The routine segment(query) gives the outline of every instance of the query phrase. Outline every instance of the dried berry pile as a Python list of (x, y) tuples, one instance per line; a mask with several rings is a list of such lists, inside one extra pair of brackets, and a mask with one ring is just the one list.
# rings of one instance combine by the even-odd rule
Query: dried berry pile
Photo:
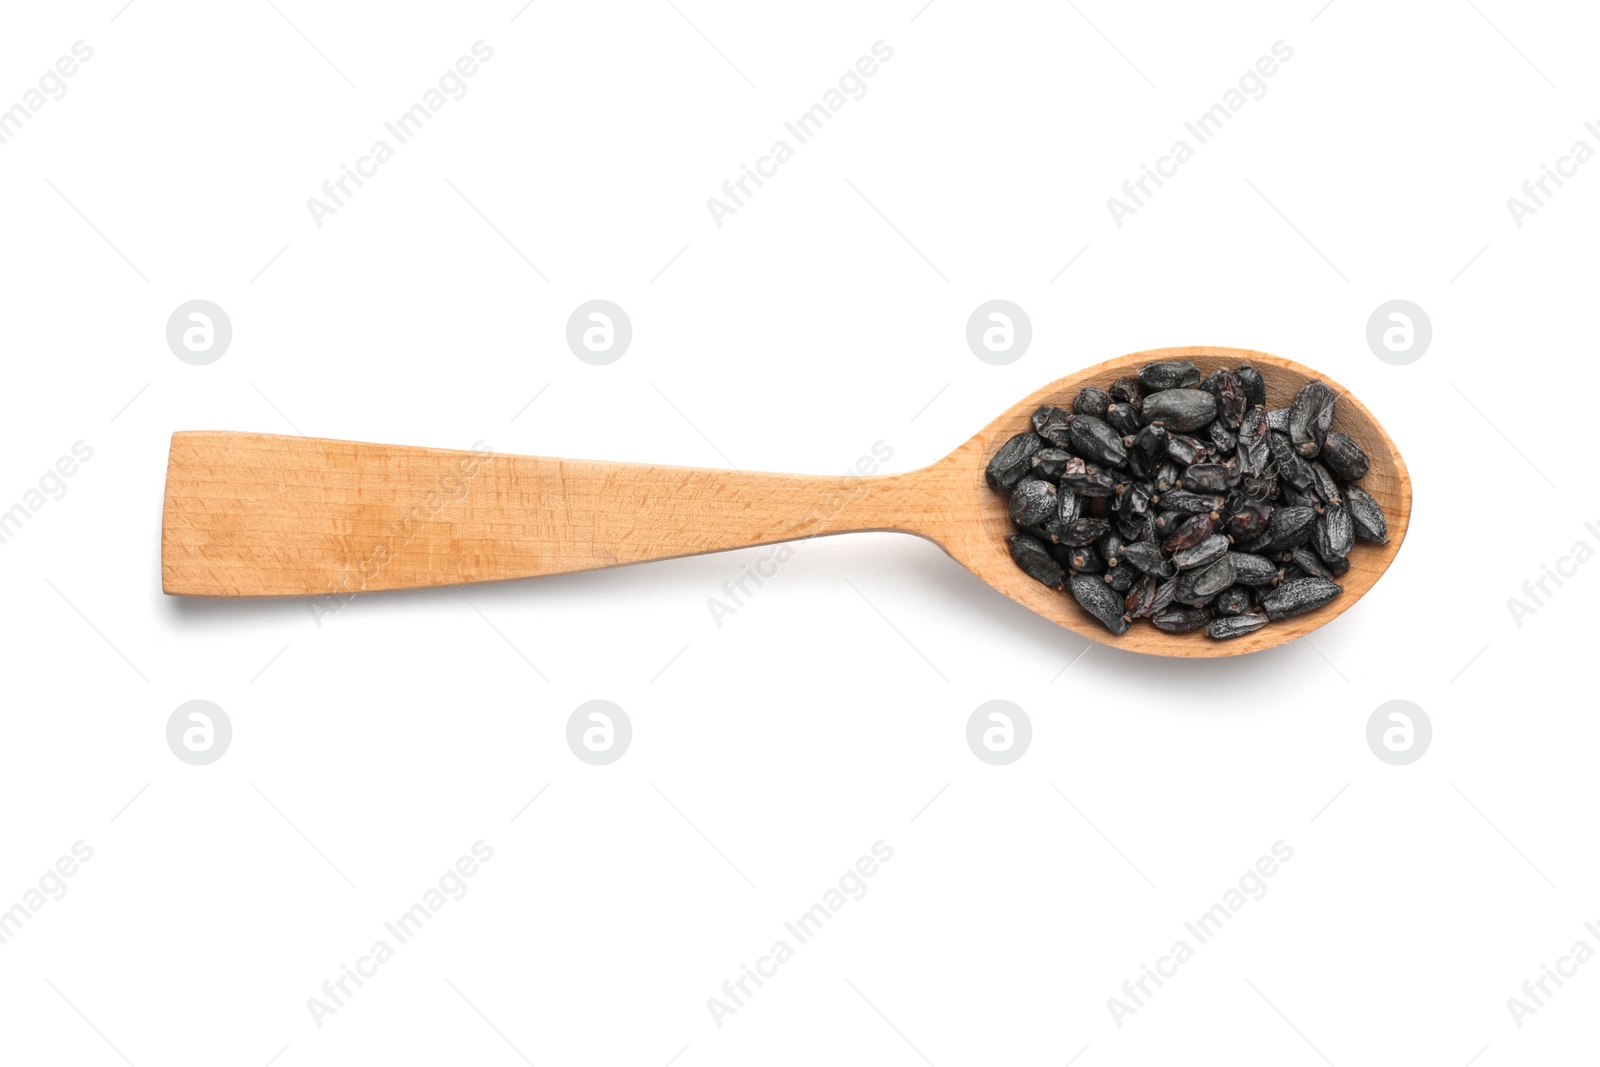
[(1374, 499), (1358, 485), (1370, 462), (1356, 441), (1331, 429), (1336, 397), (1325, 383), (1312, 381), (1297, 392), (1287, 408), (1268, 411), (1265, 380), (1249, 363), (1202, 377), (1189, 360), (1149, 363), (1134, 377), (1119, 378), (1106, 389), (1083, 388), (1069, 410), (1046, 405), (1033, 414), (1033, 429), (1015, 435), (996, 452), (986, 471), (990, 488), (1006, 493), (1016, 533), (1008, 538), (1012, 557), (1024, 572), (1049, 587), (1069, 591), (1083, 609), (1118, 636), (1141, 617), (1168, 634), (1204, 629), (1212, 638), (1231, 638), (1321, 607), (1343, 591), (1335, 580), (1347, 571), (1355, 542), (1387, 543), (1386, 519)]

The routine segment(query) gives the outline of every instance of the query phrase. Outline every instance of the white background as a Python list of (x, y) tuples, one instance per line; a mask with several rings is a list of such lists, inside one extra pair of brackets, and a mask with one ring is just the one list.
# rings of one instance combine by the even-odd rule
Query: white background
[[(1568, 1063), (1591, 1049), (1600, 964), (1585, 966), (1518, 1029), (1505, 1003), (1600, 920), (1600, 870), (1593, 848), (1593, 563), (1516, 625), (1505, 602), (1600, 524), (1593, 493), (1593, 254), (1600, 166), (1591, 163), (1518, 229), (1505, 202), (1600, 119), (1593, 13), (1581, 5), (1349, 0), (1287, 4), (732, 4), (710, 0), (352, 5), (114, 1), (9, 7), (0, 41), (0, 106), (12, 105), (79, 39), (95, 55), (0, 151), (6, 390), (0, 509), (16, 504), (79, 439), (94, 455), (0, 552), (6, 611), (0, 909), (16, 902), (79, 839), (94, 855), (0, 951), (0, 1060), (19, 1063), (166, 1064), (918, 1062)], [(158, 537), (167, 438), (176, 429), (231, 429), (758, 470), (841, 472), (883, 440), (894, 472), (936, 461), (1020, 395), (1084, 365), (1147, 347), (1203, 343), (1264, 349), (1321, 369), (1366, 401), (1400, 445), (1416, 482), (1413, 527), (1395, 566), (1360, 604), (1309, 639), (1239, 660), (1160, 662), (1088, 644), (1001, 598), (924, 541), (886, 534), (812, 541), (719, 629), (706, 602), (768, 549), (497, 586), (362, 598), (318, 628), (304, 602), (182, 602), (159, 592)], [(881, 39), (895, 54), (827, 127), (719, 229), (704, 204)], [(1115, 227), (1105, 204), (1280, 39), (1294, 56), (1147, 206)], [(495, 56), (320, 230), (305, 203), (481, 38)], [(745, 1007), (716, 1027), (705, 1005), (879, 839), (895, 856)], [(479, 839), (495, 849), (468, 888), (319, 1028), (306, 1005)], [(1280, 839), (1294, 858), (1138, 1012), (1115, 1026), (1107, 1003)], [(965, 346), (966, 317), (990, 298), (1015, 300), (1032, 316), (1033, 346), (1007, 367), (984, 365)], [(596, 296), (628, 310), (635, 341), (616, 364), (587, 366), (565, 348), (567, 315)], [(1409, 767), (1380, 763), (1364, 740), (1368, 716), (1390, 699), (1414, 700), (1433, 720), (1432, 748)], [(627, 709), (633, 746), (610, 767), (580, 763), (563, 740), (568, 715), (594, 697)], [(965, 745), (967, 716), (995, 697), (1027, 709), (1033, 746), (1010, 767), (986, 766)], [(1381, 363), (1364, 341), (1368, 314), (1394, 297), (1427, 309), (1435, 340), (1411, 366)], [(196, 297), (226, 309), (235, 338), (217, 363), (190, 367), (166, 348), (167, 316)], [(172, 709), (197, 697), (225, 708), (235, 736), (218, 763), (186, 766), (164, 741)]]

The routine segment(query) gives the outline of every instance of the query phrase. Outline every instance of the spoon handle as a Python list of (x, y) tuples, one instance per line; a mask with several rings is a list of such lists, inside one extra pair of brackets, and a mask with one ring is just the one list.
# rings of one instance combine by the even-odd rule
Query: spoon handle
[(201, 596), (320, 596), (547, 575), (766, 544), (855, 530), (927, 530), (936, 507), (927, 493), (929, 470), (887, 476), (806, 476), (560, 459), (235, 432), (178, 432), (171, 439), (162, 533), (163, 590), (170, 594)]

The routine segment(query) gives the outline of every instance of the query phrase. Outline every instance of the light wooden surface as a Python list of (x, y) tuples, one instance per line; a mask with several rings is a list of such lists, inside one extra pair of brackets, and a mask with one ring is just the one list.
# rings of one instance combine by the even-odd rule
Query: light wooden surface
[[(179, 432), (171, 440), (162, 536), (163, 590), (194, 596), (316, 596), (549, 575), (852, 531), (902, 531), (927, 537), (1004, 595), (1086, 637), (1128, 650), (1175, 656), (1226, 656), (1280, 645), (1335, 618), (1364, 594), (1391, 563), (1405, 536), (1411, 505), (1410, 479), (1397, 449), (1365, 407), (1336, 383), (1288, 360), (1245, 350), (1198, 347), (1136, 353), (1072, 374), (1023, 399), (942, 461), (909, 473), (847, 479), (544, 458), (234, 432)], [(1085, 384), (1103, 385), (1151, 360), (1191, 358), (1203, 372), (1248, 360), (1267, 382), (1269, 407), (1282, 407), (1305, 380), (1320, 376), (1340, 395), (1334, 426), (1359, 442), (1372, 461), (1362, 484), (1383, 508), (1389, 524), (1389, 545), (1356, 545), (1341, 596), (1320, 610), (1229, 641), (1215, 641), (1202, 634), (1166, 635), (1141, 621), (1116, 638), (1078, 608), (1070, 595), (1045, 588), (1018, 570), (1005, 547), (1010, 526), (1004, 497), (986, 487), (983, 471), (991, 454), (1007, 437), (1028, 427), (1032, 412), (1044, 402), (1067, 406)]]

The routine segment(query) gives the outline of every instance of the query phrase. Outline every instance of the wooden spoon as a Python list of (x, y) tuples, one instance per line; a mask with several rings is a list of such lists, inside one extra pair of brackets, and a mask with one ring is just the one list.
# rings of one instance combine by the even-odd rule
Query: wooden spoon
[(853, 531), (902, 531), (927, 537), (1001, 593), (1082, 636), (1131, 651), (1185, 657), (1234, 655), (1281, 645), (1334, 619), (1368, 591), (1395, 558), (1407, 530), (1411, 506), (1410, 477), (1394, 443), (1360, 401), (1323, 376), (1338, 398), (1334, 427), (1360, 443), (1372, 462), (1361, 483), (1381, 507), (1389, 524), (1387, 545), (1357, 544), (1339, 597), (1317, 611), (1226, 641), (1199, 633), (1168, 635), (1141, 621), (1117, 638), (1079, 608), (1069, 594), (1049, 589), (1018, 570), (1005, 541), (1012, 531), (1005, 498), (985, 485), (984, 468), (1000, 443), (1030, 426), (1031, 413), (1046, 402), (1068, 407), (1082, 386), (1108, 384), (1150, 361), (1189, 359), (1203, 372), (1250, 361), (1266, 380), (1269, 408), (1283, 407), (1303, 383), (1321, 376), (1293, 362), (1254, 351), (1211, 347), (1185, 347), (1134, 353), (1062, 378), (1018, 402), (958, 449), (930, 467), (902, 474), (858, 477), (816, 477), (532, 457), (235, 432), (175, 432), (169, 457), (162, 537), (163, 589), (170, 594), (196, 596), (319, 596), (549, 575)]

